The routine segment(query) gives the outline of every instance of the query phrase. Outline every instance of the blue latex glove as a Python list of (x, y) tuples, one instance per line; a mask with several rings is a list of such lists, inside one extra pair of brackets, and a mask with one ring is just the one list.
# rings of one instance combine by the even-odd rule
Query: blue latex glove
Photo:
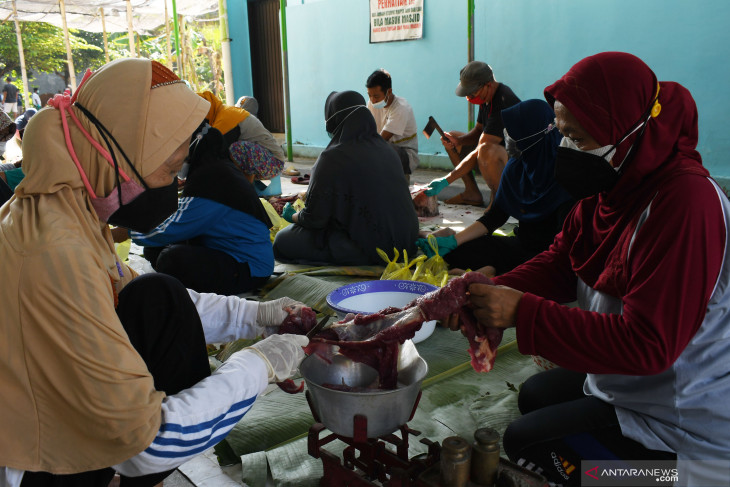
[(282, 212), (281, 216), (287, 221), (291, 223), (294, 223), (292, 218), (293, 216), (296, 212), (295, 208), (290, 204), (292, 203), (286, 203), (282, 210)]
[(433, 196), (438, 194), (450, 184), (446, 178), (439, 178), (430, 182), (428, 187), (425, 191), (426, 196)]
[[(438, 248), (438, 254), (442, 257), (458, 247), (458, 245), (454, 234), (446, 237), (436, 237)], [(435, 253), (424, 237), (416, 241), (416, 245), (430, 258), (434, 256)]]

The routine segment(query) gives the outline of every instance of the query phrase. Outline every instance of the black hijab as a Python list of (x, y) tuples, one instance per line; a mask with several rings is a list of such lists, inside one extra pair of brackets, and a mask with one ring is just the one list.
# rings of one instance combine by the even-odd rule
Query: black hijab
[(418, 221), (399, 158), (393, 148), (377, 132), (374, 118), (366, 106), (362, 94), (352, 91), (330, 93), (325, 104), (326, 130), (333, 134), (332, 141), (320, 155), (313, 168), (305, 208), (299, 215), (299, 224), (306, 228), (319, 229), (319, 243), (323, 248), (327, 243), (329, 234), (334, 230), (342, 231), (369, 256), (369, 264), (382, 263), (376, 252), (376, 247), (389, 252), (395, 247), (413, 252), (418, 232)]
[(200, 197), (212, 200), (239, 211), (249, 214), (265, 224), (270, 229), (272, 224), (253, 186), (246, 178), (242, 171), (230, 160), (227, 147), (224, 142), (224, 136), (217, 130), (204, 123), (194, 135), (188, 158), (189, 168), (184, 188), (182, 193), (182, 197)]
[(332, 140), (328, 145), (327, 149), (352, 140), (361, 140), (379, 137), (375, 121), (366, 104), (361, 94), (353, 91), (346, 91), (342, 92), (332, 92), (327, 98), (325, 104), (325, 111), (326, 129), (328, 133), (333, 135)]

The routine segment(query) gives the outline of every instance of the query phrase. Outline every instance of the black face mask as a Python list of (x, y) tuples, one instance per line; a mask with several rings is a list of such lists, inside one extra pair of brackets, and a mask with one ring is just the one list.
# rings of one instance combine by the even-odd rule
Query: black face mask
[(156, 227), (177, 210), (178, 206), (178, 189), (177, 178), (174, 178), (170, 185), (157, 188), (149, 188), (142, 177), (126, 155), (118, 142), (104, 125), (80, 103), (76, 102), (75, 106), (81, 110), (97, 128), (106, 145), (114, 163), (116, 183), (117, 188), (121, 188), (122, 184), (120, 180), (119, 169), (115, 153), (112, 147), (112, 141), (140, 181), (144, 191), (131, 201), (124, 204), (122, 197), (122, 190), (117, 192), (119, 208), (108, 217), (106, 222), (112, 225), (123, 227), (141, 233), (147, 233)]
[(566, 147), (557, 147), (555, 166), (555, 180), (563, 186), (565, 190), (578, 200), (597, 194), (603, 191), (610, 191), (615, 185), (619, 178), (619, 173), (603, 157), (593, 154), (584, 152)]
[(638, 122), (631, 127), (605, 154), (610, 154), (617, 149), (620, 144), (636, 131), (641, 130), (617, 170), (602, 156), (562, 146), (557, 148), (554, 174), (557, 182), (577, 200), (592, 196), (601, 192), (607, 192), (614, 188), (624, 168), (630, 161), (634, 154), (634, 149), (638, 147), (641, 141), (657, 97), (655, 96), (648, 108), (642, 115)]
[(127, 228), (140, 233), (147, 233), (156, 227), (177, 210), (178, 206), (178, 192), (177, 177), (170, 185), (157, 188), (147, 188), (133, 200), (120, 206), (116, 211), (109, 216), (107, 223), (113, 225)]

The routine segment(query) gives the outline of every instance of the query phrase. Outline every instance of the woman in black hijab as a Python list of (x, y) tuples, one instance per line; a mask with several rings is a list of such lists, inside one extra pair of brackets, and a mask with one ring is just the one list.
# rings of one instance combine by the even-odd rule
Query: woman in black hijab
[(206, 123), (194, 137), (190, 148), (187, 178), (176, 212), (148, 234), (131, 233), (135, 243), (145, 246), (144, 255), (156, 271), (171, 275), (181, 281), (185, 286), (198, 292), (207, 292), (228, 295), (239, 294), (259, 287), (267, 281), (273, 270), (274, 262), (269, 230), (272, 225), (253, 187), (229, 158), (223, 135)]
[(419, 228), (418, 220), (398, 156), (377, 132), (375, 122), (361, 94), (353, 91), (331, 92), (325, 103), (326, 130), (333, 138), (314, 165), (306, 198), (306, 206), (301, 212), (285, 216), (294, 223), (277, 234), (274, 244), (274, 255), (278, 261), (293, 263), (348, 265), (367, 265), (380, 263), (376, 248), (389, 251), (395, 247), (413, 253)]

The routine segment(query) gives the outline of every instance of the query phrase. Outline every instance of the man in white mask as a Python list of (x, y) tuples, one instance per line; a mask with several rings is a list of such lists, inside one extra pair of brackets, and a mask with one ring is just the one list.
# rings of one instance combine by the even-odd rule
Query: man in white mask
[(393, 94), (392, 87), (392, 80), (390, 74), (382, 68), (373, 72), (366, 81), (366, 86), (369, 100), (367, 106), (375, 118), (377, 131), (386, 141), (390, 142), (400, 157), (406, 179), (410, 180), (410, 175), (419, 163), (418, 151), (417, 128), (414, 114), (412, 108), (404, 98)]

